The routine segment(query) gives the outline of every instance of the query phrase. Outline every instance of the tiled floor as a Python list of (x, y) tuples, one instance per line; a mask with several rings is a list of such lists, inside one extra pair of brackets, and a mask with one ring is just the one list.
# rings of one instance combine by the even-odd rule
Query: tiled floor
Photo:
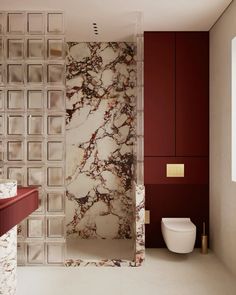
[(135, 268), (125, 267), (121, 268), (99, 267), (79, 267), (75, 268), (53, 267), (18, 267), (18, 291), (17, 295), (70, 295), (74, 294), (99, 295), (139, 295), (143, 294), (152, 295), (236, 295), (236, 280), (224, 267), (212, 253), (205, 255), (201, 255), (197, 249), (190, 255), (176, 255), (167, 251), (166, 249), (148, 249), (146, 252), (146, 261), (144, 267)]

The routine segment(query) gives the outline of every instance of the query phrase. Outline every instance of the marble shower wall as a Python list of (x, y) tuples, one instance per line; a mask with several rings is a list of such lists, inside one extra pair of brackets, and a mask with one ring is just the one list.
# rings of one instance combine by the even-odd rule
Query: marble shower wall
[(66, 128), (66, 182), (67, 188), (66, 211), (66, 222), (67, 236), (83, 238), (133, 238), (133, 226), (135, 215), (135, 202), (132, 191), (133, 187), (135, 154), (134, 149), (134, 144), (136, 140), (136, 66), (135, 47), (134, 43), (83, 43), (69, 42), (68, 46), (66, 80), (67, 92), (66, 107), (67, 111)]

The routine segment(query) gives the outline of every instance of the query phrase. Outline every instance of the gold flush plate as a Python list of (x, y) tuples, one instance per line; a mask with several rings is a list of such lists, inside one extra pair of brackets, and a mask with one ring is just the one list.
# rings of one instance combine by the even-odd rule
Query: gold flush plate
[(150, 224), (150, 210), (145, 210), (145, 224)]
[(167, 164), (166, 167), (166, 177), (184, 177), (184, 164)]

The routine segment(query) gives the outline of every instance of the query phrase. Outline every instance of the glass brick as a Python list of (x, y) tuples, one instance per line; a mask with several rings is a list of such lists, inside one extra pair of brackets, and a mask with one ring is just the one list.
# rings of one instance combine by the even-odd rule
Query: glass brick
[(34, 38), (36, 39), (28, 39), (27, 42), (27, 58), (32, 59), (44, 59), (44, 44), (43, 39), (38, 39)]
[(144, 67), (143, 62), (137, 62), (137, 86), (142, 86), (144, 85), (143, 76), (143, 69)]
[(34, 12), (36, 13), (28, 13), (27, 17), (28, 19), (27, 25), (27, 29), (28, 33), (33, 34), (43, 34), (44, 32), (44, 14), (42, 13), (38, 13)]
[(3, 134), (4, 129), (4, 125), (2, 124), (4, 124), (4, 120), (3, 115), (0, 115), (0, 134)]
[(24, 134), (24, 117), (19, 115), (9, 115), (7, 119), (8, 119), (7, 127), (8, 133), (8, 135), (20, 135)]
[(27, 237), (30, 238), (43, 238), (44, 236), (44, 217), (31, 217), (27, 219)]
[(48, 217), (47, 220), (47, 237), (50, 238), (63, 238), (64, 236), (64, 217)]
[(47, 67), (47, 79), (48, 83), (57, 84), (63, 84), (64, 82), (64, 65), (62, 64), (48, 64)]
[(22, 13), (18, 12), (20, 13), (8, 13), (7, 18), (7, 29), (8, 33), (19, 34), (24, 34), (25, 30), (25, 17), (24, 13)]
[(27, 170), (27, 185), (43, 185), (43, 168), (41, 167), (28, 167)]
[(42, 161), (43, 157), (43, 142), (41, 141), (28, 141), (27, 144), (27, 160), (30, 161)]
[(27, 246), (27, 263), (29, 264), (36, 265), (40, 265), (44, 264), (44, 243), (42, 242), (40, 243), (28, 243)]
[(48, 90), (47, 95), (47, 106), (49, 110), (51, 110), (64, 111), (65, 109), (64, 92), (65, 91), (59, 90)]
[(4, 178), (4, 171), (3, 166), (0, 166), (0, 178)]
[(0, 110), (4, 109), (4, 91), (2, 90), (0, 90)]
[(8, 90), (7, 93), (7, 108), (10, 109), (24, 109), (24, 94), (23, 90)]
[(19, 59), (23, 59), (24, 57), (24, 40), (22, 39), (8, 39), (7, 42), (7, 55), (8, 59), (15, 59), (15, 60)]
[(4, 150), (3, 147), (3, 143), (4, 142), (0, 141), (0, 161), (3, 161)]
[(47, 193), (47, 210), (49, 213), (53, 213), (64, 212), (64, 192), (49, 192), (51, 193)]
[(137, 87), (137, 111), (144, 111), (144, 92), (143, 94), (144, 88), (142, 87)]
[(61, 161), (63, 160), (64, 148), (63, 142), (59, 141), (49, 141), (47, 145), (47, 157), (48, 161)]
[(23, 142), (21, 141), (8, 141), (7, 146), (7, 157), (8, 161), (23, 161), (24, 159), (24, 153)]
[(0, 85), (3, 85), (4, 83), (4, 68), (3, 64), (0, 64)]
[(29, 115), (28, 118), (28, 134), (31, 135), (42, 135), (43, 133), (43, 117), (41, 116), (33, 115)]
[(51, 135), (62, 135), (64, 132), (64, 127), (65, 121), (63, 116), (48, 116), (48, 134)]
[(27, 67), (27, 82), (30, 83), (42, 84), (43, 82), (43, 65), (41, 64), (28, 64)]
[(39, 187), (38, 190), (39, 205), (37, 210), (34, 211), (35, 214), (39, 214), (38, 213), (42, 214), (44, 210), (44, 198), (45, 200), (44, 195), (45, 194), (43, 189), (41, 188), (43, 187)]
[(141, 136), (137, 137), (137, 153), (136, 158), (137, 156), (137, 161), (143, 161), (144, 159), (144, 143), (142, 135), (141, 137), (139, 137)]
[(137, 162), (137, 184), (140, 185), (138, 184), (143, 184), (144, 176), (144, 163), (142, 162)]
[(7, 67), (7, 79), (8, 83), (10, 83), (23, 84), (24, 80), (23, 64), (8, 64)]
[(24, 168), (22, 167), (8, 167), (7, 170), (7, 177), (11, 179), (16, 179), (17, 181), (17, 185), (22, 186), (24, 185)]
[(43, 91), (41, 90), (28, 90), (27, 93), (27, 108), (30, 109), (42, 109), (43, 107)]
[(0, 59), (1, 61), (4, 57), (4, 43), (3, 38), (0, 38)]
[(64, 263), (65, 255), (65, 244), (63, 243), (48, 243), (47, 246), (47, 263), (50, 264), (62, 264)]
[(0, 34), (4, 34), (5, 30), (5, 17), (4, 13), (0, 13)]
[(63, 59), (64, 57), (64, 45), (65, 43), (63, 39), (48, 39), (47, 42), (47, 57), (50, 59)]
[(26, 234), (26, 220), (24, 220), (20, 222), (17, 226), (17, 238), (20, 239), (24, 239)]
[(48, 13), (47, 18), (47, 32), (50, 33), (60, 34), (64, 32), (64, 20), (63, 13)]
[(17, 243), (17, 265), (20, 266), (25, 264), (25, 243)]
[(143, 36), (138, 36), (136, 40), (137, 42), (137, 61), (143, 61), (144, 57), (144, 43)]
[(49, 167), (47, 170), (47, 184), (49, 187), (52, 186), (63, 186), (64, 182), (63, 168), (61, 167)]
[(137, 112), (137, 129), (136, 131), (138, 136), (143, 136), (144, 134), (144, 129), (143, 122), (144, 120), (143, 115), (143, 111), (139, 111), (141, 112)]

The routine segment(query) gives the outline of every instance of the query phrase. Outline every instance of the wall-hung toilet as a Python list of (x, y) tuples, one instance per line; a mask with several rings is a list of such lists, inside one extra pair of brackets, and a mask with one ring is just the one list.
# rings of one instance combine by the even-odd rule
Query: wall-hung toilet
[(196, 238), (196, 226), (191, 222), (190, 218), (162, 218), (161, 225), (162, 234), (167, 247), (170, 251), (177, 253), (189, 253), (193, 251)]

